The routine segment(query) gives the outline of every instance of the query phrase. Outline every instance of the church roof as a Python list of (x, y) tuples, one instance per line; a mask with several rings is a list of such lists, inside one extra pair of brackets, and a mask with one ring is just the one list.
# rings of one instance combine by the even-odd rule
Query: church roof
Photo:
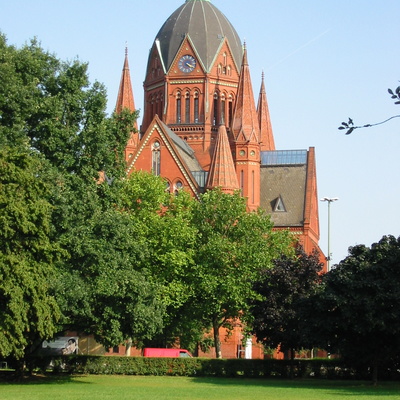
[(239, 185), (231, 151), (225, 125), (221, 124), (219, 127), (217, 141), (215, 147), (207, 182), (206, 188), (209, 189), (220, 187), (224, 192), (233, 193), (234, 191), (239, 189)]
[(268, 104), (267, 99), (264, 81), (264, 74), (262, 74), (262, 81), (259, 96), (257, 108), (260, 130), (260, 135), (261, 151), (271, 151), (275, 150), (275, 146), (273, 133)]
[(286, 150), (282, 151), (273, 151), (263, 152), (261, 158), (261, 181), (260, 206), (268, 212), (271, 216), (271, 220), (276, 227), (303, 227), (305, 218), (305, 206), (307, 187), (308, 155), (308, 150)]
[(233, 116), (232, 129), (235, 141), (240, 142), (254, 142), (258, 143), (260, 139), (260, 130), (258, 118), (255, 105), (249, 67), (247, 59), (247, 51), (245, 47), (244, 51), (239, 82), (235, 108)]
[(132, 87), (130, 75), (128, 59), (128, 52), (126, 48), (125, 53), (125, 57), (124, 62), (118, 94), (115, 111), (120, 114), (122, 110), (126, 108), (132, 111), (136, 110), (134, 102), (134, 99)]
[(166, 21), (161, 28), (156, 36), (159, 41), (163, 63), (168, 71), (180, 46), (185, 37), (189, 36), (202, 63), (207, 73), (212, 66), (215, 57), (224, 39), (227, 38), (238, 70), (240, 69), (242, 56), (242, 48), (240, 39), (236, 31), (232, 25), (222, 12), (217, 9), (209, 0), (186, 0)]

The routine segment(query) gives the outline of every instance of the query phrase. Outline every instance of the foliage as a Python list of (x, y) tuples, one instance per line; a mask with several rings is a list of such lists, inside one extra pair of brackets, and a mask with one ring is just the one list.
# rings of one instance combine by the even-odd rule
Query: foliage
[[(383, 124), (395, 118), (396, 118), (400, 117), (400, 115), (395, 115), (383, 121), (376, 123), (371, 124), (367, 124), (360, 126), (356, 126), (351, 118), (348, 119), (348, 122), (342, 122), (340, 127), (339, 125), (338, 129), (341, 130), (346, 130), (346, 135), (350, 134), (356, 129), (371, 127)], [(389, 87), (388, 92), (391, 96), (391, 98), (397, 100), (393, 103), (399, 106), (400, 102), (400, 86), (398, 86), (394, 91), (390, 89)]]
[[(58, 316), (58, 307), (52, 297), (47, 307), (44, 301), (49, 284), (62, 312), (59, 330), (73, 327), (96, 333), (104, 344), (119, 344), (128, 334), (136, 339), (140, 336), (147, 337), (159, 329), (163, 309), (157, 300), (158, 287), (149, 277), (149, 273), (143, 269), (143, 256), (140, 246), (144, 241), (139, 231), (147, 222), (133, 224), (131, 216), (116, 207), (122, 180), (125, 175), (124, 149), (137, 114), (126, 111), (108, 118), (105, 113), (107, 99), (104, 87), (97, 82), (90, 84), (87, 73), (87, 65), (77, 60), (65, 63), (43, 49), (35, 39), (20, 49), (7, 45), (5, 37), (0, 35), (0, 145), (15, 148), (15, 158), (26, 164), (16, 176), (16, 181), (21, 180), (21, 187), (2, 195), (8, 206), (2, 210), (5, 224), (11, 221), (11, 211), (18, 217), (16, 227), (4, 225), (3, 233), (9, 242), (12, 229), (25, 233), (17, 239), (29, 243), (20, 251), (13, 241), (7, 249), (1, 249), (2, 268), (13, 268), (21, 273), (15, 274), (15, 280), (21, 280), (21, 288), (29, 284), (32, 288), (41, 287), (36, 296), (34, 288), (24, 299), (21, 291), (19, 309), (14, 309), (16, 323), (14, 328), (22, 330), (14, 333), (15, 346), (25, 347), (27, 342), (22, 333), (43, 339), (55, 332), (54, 321)], [(32, 315), (27, 323), (27, 314), (22, 306), (22, 300), (30, 301), (33, 307), (46, 316), (46, 323)], [(52, 257), (51, 246), (44, 250), (45, 240), (58, 244), (63, 250), (61, 258)], [(40, 174), (44, 164), (49, 178), (45, 187), (41, 188)], [(6, 296), (3, 301), (6, 307), (17, 306)], [(30, 329), (18, 325), (19, 320), (31, 325)], [(103, 172), (104, 182), (99, 182), (99, 172)], [(43, 298), (43, 310), (36, 303)], [(27, 253), (22, 257), (16, 257), (18, 251)], [(31, 154), (30, 158), (24, 156), (28, 148)], [(40, 259), (33, 263), (28, 256)]]
[[(105, 181), (102, 185), (95, 184), (91, 189), (88, 185), (82, 186), (81, 197), (87, 199), (84, 203), (72, 201), (68, 204), (81, 208), (75, 213), (70, 210), (65, 214), (78, 219), (68, 223), (68, 229), (62, 236), (64, 246), (68, 249), (70, 256), (60, 268), (60, 275), (53, 284), (64, 313), (63, 326), (72, 329), (94, 333), (102, 344), (109, 347), (131, 340), (138, 345), (161, 330), (165, 307), (159, 294), (162, 288), (150, 273), (152, 253), (150, 243), (149, 227), (157, 223), (159, 217), (160, 204), (156, 200), (165, 193), (157, 178), (151, 175), (133, 174), (129, 180), (113, 180), (114, 192), (112, 196), (119, 203), (115, 204), (103, 203), (99, 193), (110, 189)], [(159, 191), (146, 196), (141, 196), (144, 179), (148, 188), (159, 186)], [(89, 205), (90, 213), (83, 210)], [(138, 195), (141, 202), (135, 201)]]
[(302, 347), (307, 345), (307, 338), (301, 328), (305, 323), (302, 309), (305, 299), (314, 294), (320, 279), (321, 265), (318, 253), (306, 254), (301, 245), (297, 245), (295, 255), (284, 255), (274, 260), (272, 268), (267, 268), (262, 271), (262, 278), (255, 283), (255, 289), (262, 298), (253, 302), (252, 313), (254, 317), (253, 332), (259, 341), (269, 347), (276, 348), (280, 346), (281, 351), (293, 350), (298, 350)]
[(0, 357), (4, 358), (10, 355), (16, 358), (22, 358), (35, 343), (38, 338), (49, 338), (54, 334), (59, 316), (59, 309), (53, 297), (48, 294), (49, 281), (54, 273), (54, 261), (60, 257), (61, 253), (59, 246), (51, 240), (51, 214), (52, 208), (49, 202), (50, 186), (47, 180), (46, 165), (38, 156), (27, 151), (22, 152), (4, 146), (0, 151), (0, 279)]
[(315, 323), (312, 329), (317, 332), (317, 339), (326, 347), (330, 345), (334, 351), (339, 351), (342, 356), (353, 363), (357, 362), (374, 370), (374, 380), (376, 381), (379, 367), (400, 355), (400, 239), (392, 236), (384, 236), (378, 243), (374, 243), (370, 248), (363, 245), (354, 246), (349, 249), (349, 255), (324, 277), (323, 285), (320, 292), (314, 298), (311, 307)]
[[(340, 359), (297, 359), (293, 362), (287, 360), (265, 359), (217, 359), (195, 358), (165, 358), (90, 356), (61, 356), (56, 358), (42, 357), (33, 357), (28, 360), (32, 370), (39, 369), (45, 373), (50, 362), (56, 367), (53, 371), (58, 373), (102, 375), (171, 376), (185, 376), (231, 378), (256, 378), (260, 379), (271, 378), (287, 379), (291, 377), (291, 369), (293, 369), (295, 378), (342, 380), (368, 379), (371, 374), (363, 369), (359, 370)], [(386, 379), (395, 380), (399, 378), (399, 372), (396, 365), (392, 364), (385, 375)]]
[(195, 245), (196, 251), (194, 255), (195, 265), (190, 273), (192, 285), (194, 292), (192, 308), (194, 317), (201, 318), (205, 328), (212, 327), (214, 335), (214, 343), (217, 357), (221, 358), (219, 328), (224, 327), (229, 328), (235, 319), (240, 318), (244, 324), (249, 316), (249, 302), (257, 296), (252, 286), (257, 279), (260, 270), (271, 265), (272, 259), (282, 252), (288, 251), (290, 240), (286, 232), (272, 232), (272, 224), (268, 216), (263, 212), (247, 213), (245, 199), (237, 193), (233, 195), (225, 194), (217, 188), (202, 195), (200, 200), (194, 204), (192, 224), (198, 228), (197, 239)]

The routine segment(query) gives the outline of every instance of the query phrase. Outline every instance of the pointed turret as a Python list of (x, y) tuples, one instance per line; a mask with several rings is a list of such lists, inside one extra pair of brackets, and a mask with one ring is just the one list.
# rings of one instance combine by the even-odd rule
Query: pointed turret
[(250, 142), (259, 143), (259, 126), (255, 104), (251, 80), (249, 67), (247, 59), (247, 50), (244, 44), (244, 52), (236, 99), (236, 103), (233, 116), (232, 129), (235, 141), (240, 142)]
[(257, 107), (257, 111), (260, 130), (260, 137), (261, 151), (275, 151), (275, 146), (273, 132), (271, 122), (268, 105), (265, 87), (264, 80), (264, 73), (262, 73), (262, 80)]
[(206, 188), (211, 189), (219, 186), (223, 192), (232, 193), (239, 188), (236, 172), (225, 125), (221, 124), (218, 130), (218, 134), (213, 156), (208, 176)]
[(247, 57), (247, 50), (244, 45), (244, 52), (236, 99), (235, 110), (233, 116), (232, 127), (234, 151), (235, 155), (235, 165), (240, 189), (243, 196), (247, 198), (247, 207), (249, 211), (254, 211), (259, 207), (260, 203), (260, 143), (259, 145), (260, 133), (259, 124), (256, 110)]
[[(121, 113), (123, 109), (127, 109), (131, 111), (135, 111), (136, 110), (135, 106), (130, 74), (128, 59), (128, 50), (126, 47), (125, 52), (125, 56), (121, 79), (119, 89), (115, 110), (116, 113)], [(134, 133), (132, 131), (125, 150), (125, 160), (128, 161), (131, 157), (137, 146), (138, 142), (138, 133), (137, 124), (135, 121), (134, 129)]]

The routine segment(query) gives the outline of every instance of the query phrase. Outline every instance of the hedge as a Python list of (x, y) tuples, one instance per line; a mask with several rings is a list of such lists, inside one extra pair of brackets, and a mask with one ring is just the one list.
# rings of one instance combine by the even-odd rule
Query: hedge
[[(180, 376), (227, 377), (266, 378), (270, 377), (277, 378), (297, 378), (338, 379), (363, 379), (367, 380), (371, 378), (369, 369), (357, 370), (347, 365), (339, 359), (283, 360), (266, 359), (262, 360), (231, 359), (181, 358), (165, 358), (86, 356), (78, 356), (42, 357), (33, 357), (26, 361), (26, 367), (31, 371), (35, 370), (61, 372), (76, 374), (92, 374)], [(381, 368), (379, 379), (400, 380), (400, 370), (397, 365), (390, 368)]]

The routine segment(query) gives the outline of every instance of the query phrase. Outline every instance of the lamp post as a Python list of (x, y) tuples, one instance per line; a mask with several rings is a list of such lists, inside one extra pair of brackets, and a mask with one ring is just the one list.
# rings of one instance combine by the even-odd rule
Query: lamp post
[(320, 199), (321, 201), (328, 202), (328, 253), (326, 258), (327, 260), (327, 270), (329, 273), (330, 267), (331, 254), (330, 249), (330, 206), (332, 202), (339, 200), (340, 199), (336, 197), (332, 198), (324, 197)]

